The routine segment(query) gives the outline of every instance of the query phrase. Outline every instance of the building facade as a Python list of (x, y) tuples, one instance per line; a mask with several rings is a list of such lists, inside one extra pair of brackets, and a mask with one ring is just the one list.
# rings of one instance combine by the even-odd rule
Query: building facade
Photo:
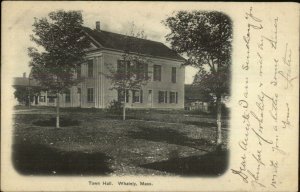
[[(141, 90), (128, 90), (128, 98), (126, 99), (127, 107), (138, 108), (184, 108), (184, 69), (179, 61), (171, 61), (167, 59), (157, 58), (151, 58), (152, 63), (148, 65), (148, 75), (150, 78), (147, 84), (143, 86)], [(117, 90), (112, 90), (110, 79), (108, 79), (102, 74), (109, 73), (109, 71), (106, 67), (105, 62), (111, 63), (113, 65), (117, 66), (118, 61), (122, 59), (122, 54), (115, 51), (103, 50), (89, 55), (89, 60), (88, 64), (83, 64), (81, 67), (81, 76), (83, 80), (79, 85), (70, 89), (70, 92), (62, 95), (61, 99), (63, 107), (84, 107), (107, 108), (113, 100), (120, 100), (119, 95)]]

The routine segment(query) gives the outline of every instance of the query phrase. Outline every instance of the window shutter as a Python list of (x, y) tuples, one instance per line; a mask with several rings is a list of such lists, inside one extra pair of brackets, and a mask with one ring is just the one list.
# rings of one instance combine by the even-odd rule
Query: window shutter
[(129, 90), (127, 88), (125, 94), (126, 92), (126, 103), (130, 102), (129, 101)]
[(78, 79), (81, 78), (81, 65), (77, 66), (77, 77)]
[(167, 98), (168, 95), (166, 90), (165, 93), (165, 103), (168, 103), (168, 96)]
[(132, 67), (130, 61), (126, 61), (128, 62), (125, 62), (126, 67), (125, 70), (126, 78), (129, 79), (131, 74), (132, 74)]
[(135, 103), (136, 91), (137, 90), (132, 90), (132, 103)]
[(118, 96), (118, 101), (121, 102), (124, 100), (122, 92), (123, 91), (119, 89), (117, 90)]
[(172, 83), (176, 83), (176, 67), (172, 67), (172, 71), (171, 78)]
[(140, 93), (140, 103), (143, 103), (143, 90), (141, 88)]
[(158, 103), (161, 103), (162, 101), (161, 96), (162, 98), (162, 91), (159, 91), (158, 94)]
[(144, 64), (144, 79), (148, 80), (148, 64)]
[(159, 77), (158, 75), (159, 79), (158, 77), (159, 81), (161, 81), (161, 67), (160, 65), (158, 69), (160, 70), (158, 70), (159, 72), (158, 71)]

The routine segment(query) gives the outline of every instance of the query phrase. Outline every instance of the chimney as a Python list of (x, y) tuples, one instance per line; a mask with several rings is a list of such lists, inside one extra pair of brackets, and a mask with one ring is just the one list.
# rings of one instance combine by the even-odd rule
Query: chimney
[(100, 31), (100, 21), (96, 21), (96, 30), (99, 31)]
[(23, 73), (23, 78), (26, 78), (26, 72)]

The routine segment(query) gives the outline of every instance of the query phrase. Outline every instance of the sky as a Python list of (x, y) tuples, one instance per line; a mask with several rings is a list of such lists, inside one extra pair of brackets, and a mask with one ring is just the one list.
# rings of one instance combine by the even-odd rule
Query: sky
[[(23, 72), (29, 73), (30, 69), (28, 65), (30, 59), (27, 54), (27, 48), (36, 45), (30, 41), (30, 34), (32, 34), (32, 25), (35, 17), (39, 18), (47, 16), (49, 12), (61, 9), (66, 10), (81, 10), (84, 21), (84, 26), (85, 26), (95, 29), (95, 21), (100, 21), (102, 30), (125, 34), (129, 29), (130, 23), (134, 22), (137, 28), (145, 31), (147, 39), (161, 42), (170, 47), (170, 44), (165, 40), (165, 36), (169, 33), (169, 29), (161, 22), (174, 12), (182, 9), (182, 7), (171, 3), (141, 2), (137, 3), (121, 2), (55, 2), (17, 2), (4, 4), (2, 12), (6, 19), (2, 19), (2, 31), (5, 31), (4, 38), (4, 42), (5, 48), (9, 48), (9, 51), (6, 51), (4, 57), (4, 63), (11, 65), (11, 70), (8, 71), (12, 77), (22, 76)], [(185, 82), (187, 84), (191, 83), (197, 70), (191, 67), (186, 67)], [(190, 9), (194, 6), (185, 3), (186, 9)]]

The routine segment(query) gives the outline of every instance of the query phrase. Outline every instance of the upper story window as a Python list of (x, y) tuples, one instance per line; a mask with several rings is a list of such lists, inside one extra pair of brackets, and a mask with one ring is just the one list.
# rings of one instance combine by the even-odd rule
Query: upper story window
[(88, 88), (87, 91), (87, 102), (94, 102), (94, 89), (92, 88)]
[(132, 63), (128, 61), (126, 62), (122, 60), (118, 60), (117, 66), (117, 70), (118, 76), (120, 79), (124, 79), (133, 77), (135, 74), (136, 79), (138, 79), (139, 80), (148, 78), (148, 64), (140, 63)]
[(153, 80), (156, 81), (161, 81), (161, 65), (154, 65), (154, 69), (153, 74), (154, 72), (153, 76)]
[(120, 78), (123, 78), (125, 76), (126, 72), (126, 67), (124, 63), (124, 61), (120, 60), (118, 60), (117, 65), (117, 73), (118, 73)]
[(129, 77), (129, 73), (130, 67), (131, 67), (129, 62), (128, 61), (126, 62), (122, 60), (118, 60), (117, 64), (117, 68), (118, 78), (123, 79), (125, 79)]
[(172, 71), (171, 78), (172, 83), (176, 83), (176, 67), (172, 67)]
[(70, 94), (70, 90), (67, 90), (65, 94), (65, 102), (68, 103), (71, 101)]
[(93, 66), (94, 68), (93, 64), (93, 60), (88, 60), (88, 77), (93, 77)]
[(137, 63), (135, 67), (136, 76), (138, 80), (143, 79), (147, 79), (148, 77), (148, 64), (141, 63)]

